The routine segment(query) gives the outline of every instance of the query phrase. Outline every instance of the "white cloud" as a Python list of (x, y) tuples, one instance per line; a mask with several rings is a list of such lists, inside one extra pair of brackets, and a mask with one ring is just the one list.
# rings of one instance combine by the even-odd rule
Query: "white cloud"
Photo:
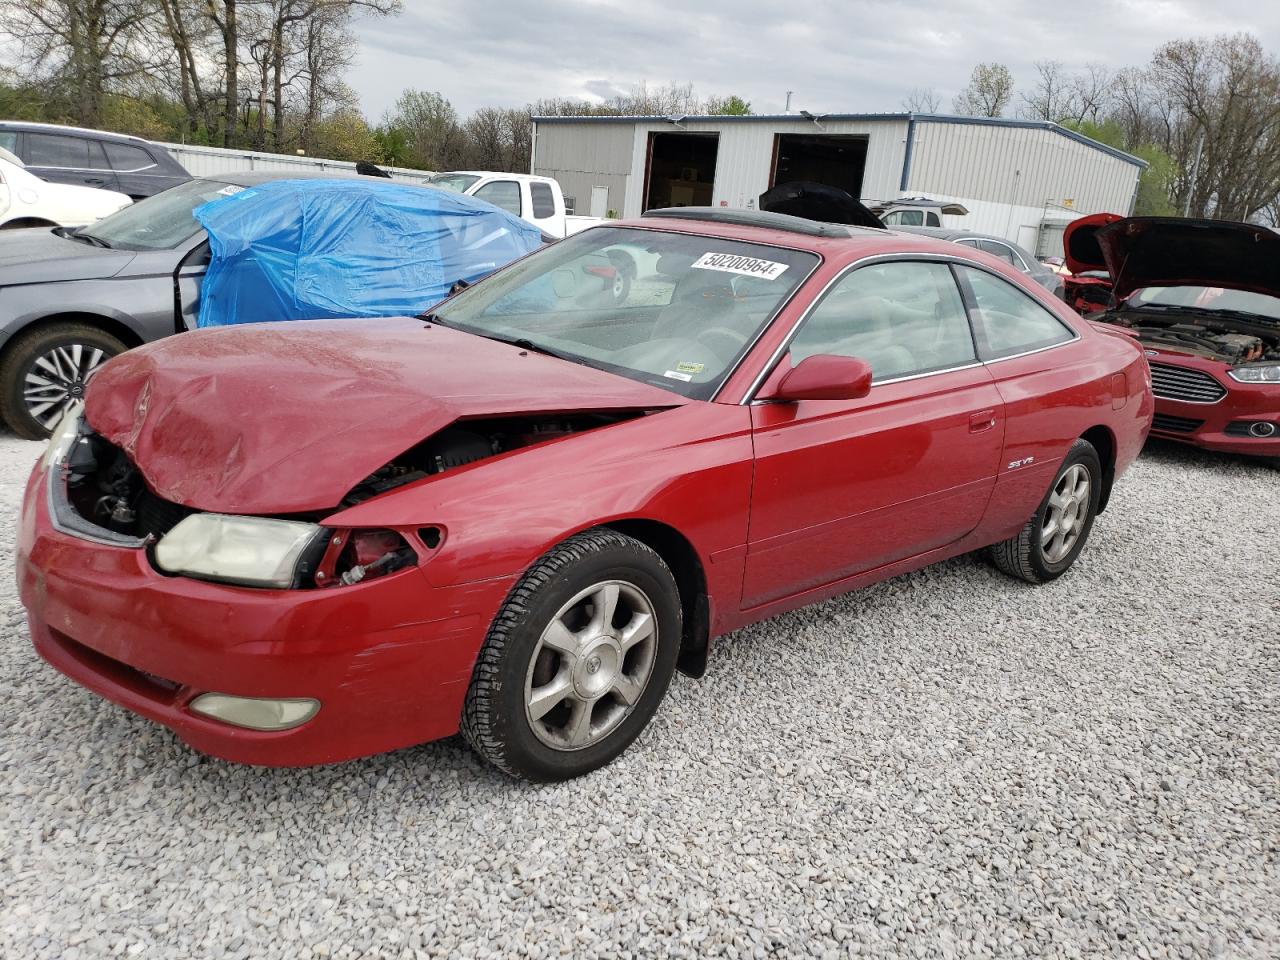
[(1035, 60), (1056, 59), (1076, 67), (1096, 61), (1114, 68), (1145, 63), (1162, 43), (1177, 38), (1241, 31), (1253, 32), (1269, 50), (1280, 52), (1280, 3), (1246, 0), (1078, 0), (1070, 5), (1036, 0), (905, 0), (891, 4), (872, 0), (813, 0), (803, 5), (764, 0), (701, 0), (696, 4), (634, 0), (408, 0), (398, 18), (362, 21), (358, 26), (360, 57), (349, 78), (371, 119), (377, 120), (405, 87), (440, 91), (464, 116), (479, 105), (516, 106), (544, 97), (602, 97), (636, 83), (692, 82), (700, 96), (739, 94), (758, 112), (781, 111), (787, 89), (795, 91), (793, 106), (818, 111), (896, 111), (911, 88), (934, 87), (948, 104), (977, 61), (1003, 61), (1022, 85), (1031, 86)]

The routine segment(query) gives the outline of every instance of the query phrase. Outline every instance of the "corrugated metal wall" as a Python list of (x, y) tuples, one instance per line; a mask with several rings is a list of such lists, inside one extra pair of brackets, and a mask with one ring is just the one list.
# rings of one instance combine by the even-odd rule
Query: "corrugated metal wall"
[(754, 206), (759, 194), (768, 189), (776, 134), (863, 134), (869, 137), (862, 195), (876, 198), (897, 196), (905, 146), (906, 122), (898, 120), (872, 121), (823, 121), (821, 127), (806, 119), (798, 118), (794, 121), (749, 122), (688, 121), (680, 124), (645, 122), (624, 126), (635, 131), (630, 170), (633, 189), (629, 190), (623, 216), (638, 216), (641, 211), (649, 133), (692, 132), (715, 132), (720, 134), (712, 204), (739, 208)]
[[(284, 171), (328, 171), (355, 173), (355, 163), (311, 157), (181, 144), (166, 143), (162, 144), (192, 176), (200, 177), (251, 170)], [(394, 167), (383, 167), (394, 179), (409, 182), (421, 182), (430, 176), (431, 172)]]
[(1053, 129), (973, 120), (952, 122), (916, 117), (908, 184), (900, 190), (909, 122), (905, 115), (821, 120), (821, 126), (806, 118), (774, 117), (745, 120), (696, 119), (675, 123), (650, 119), (540, 122), (534, 172), (558, 178), (567, 194), (577, 197), (578, 213), (585, 213), (591, 186), (609, 186), (609, 206), (627, 217), (640, 215), (650, 133), (718, 133), (719, 141), (712, 204), (748, 208), (769, 185), (776, 134), (866, 134), (868, 146), (862, 191), (863, 200), (918, 195), (961, 202), (972, 211), (967, 217), (947, 218), (951, 227), (1000, 235), (1035, 249), (1043, 222), (1062, 221), (1064, 212), (1051, 209), (1067, 203), (1078, 215), (1104, 211), (1129, 212), (1140, 168), (1134, 163)]
[(588, 216), (592, 187), (604, 186), (609, 190), (607, 208), (621, 211), (628, 192), (632, 162), (632, 145), (636, 130), (631, 124), (539, 124), (535, 126), (534, 174), (556, 178), (566, 197), (573, 198), (575, 213)]
[[(1070, 200), (1072, 209), (1085, 213), (1105, 211), (1128, 213), (1139, 171), (1136, 165), (1051, 130), (1012, 126), (916, 121), (907, 194), (920, 194), (1040, 209), (1048, 202), (1060, 204)], [(1006, 232), (977, 225), (968, 217), (964, 227), (984, 232)]]

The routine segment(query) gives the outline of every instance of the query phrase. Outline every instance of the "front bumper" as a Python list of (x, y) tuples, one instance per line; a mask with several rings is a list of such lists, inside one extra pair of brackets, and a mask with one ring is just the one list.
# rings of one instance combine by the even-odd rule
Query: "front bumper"
[[(1221, 452), (1268, 457), (1280, 457), (1280, 386), (1272, 384), (1245, 384), (1229, 381), (1223, 383), (1227, 394), (1215, 403), (1195, 403), (1156, 397), (1152, 435), (1186, 443)], [(1276, 431), (1269, 438), (1249, 435), (1247, 424), (1268, 423), (1276, 425)]]
[[(49, 517), (45, 474), (38, 468), (29, 481), (21, 516), (16, 562), (18, 584), (36, 650), (55, 668), (101, 696), (170, 728), (196, 750), (232, 761), (275, 766), (295, 766), (334, 762), (441, 738), (456, 733), (472, 666), (488, 626), (511, 583), (490, 581), (447, 588), (432, 587), (417, 566), (368, 583), (314, 590), (268, 590), (236, 587), (162, 575), (153, 568), (144, 551), (89, 542), (55, 530)], [(292, 729), (270, 733), (240, 728), (195, 714), (188, 708), (195, 696), (210, 691), (249, 697), (318, 699), (322, 706), (314, 718)]]

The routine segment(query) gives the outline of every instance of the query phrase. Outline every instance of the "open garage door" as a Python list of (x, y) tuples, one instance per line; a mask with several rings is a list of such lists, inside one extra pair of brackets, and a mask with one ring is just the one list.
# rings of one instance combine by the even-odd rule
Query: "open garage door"
[(868, 142), (867, 135), (807, 134), (777, 134), (775, 138), (773, 173), (769, 186), (798, 181), (814, 182), (842, 189), (856, 199), (861, 197)]
[(711, 205), (718, 150), (718, 133), (651, 133), (649, 138), (643, 210), (685, 206), (706, 206)]

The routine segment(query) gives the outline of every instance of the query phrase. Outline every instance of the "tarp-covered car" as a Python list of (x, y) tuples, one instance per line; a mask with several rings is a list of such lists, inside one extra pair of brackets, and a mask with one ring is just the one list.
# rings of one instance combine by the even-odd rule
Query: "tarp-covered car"
[(374, 177), (303, 177), (296, 173), (245, 173), (188, 181), (78, 230), (54, 229), (0, 232), (0, 418), (21, 437), (44, 437), (70, 403), (82, 396), (89, 377), (109, 358), (138, 345), (203, 325), (223, 325), (241, 320), (390, 315), (419, 312), (442, 298), (456, 280), (472, 281), (540, 245), (537, 228), (482, 200)]

